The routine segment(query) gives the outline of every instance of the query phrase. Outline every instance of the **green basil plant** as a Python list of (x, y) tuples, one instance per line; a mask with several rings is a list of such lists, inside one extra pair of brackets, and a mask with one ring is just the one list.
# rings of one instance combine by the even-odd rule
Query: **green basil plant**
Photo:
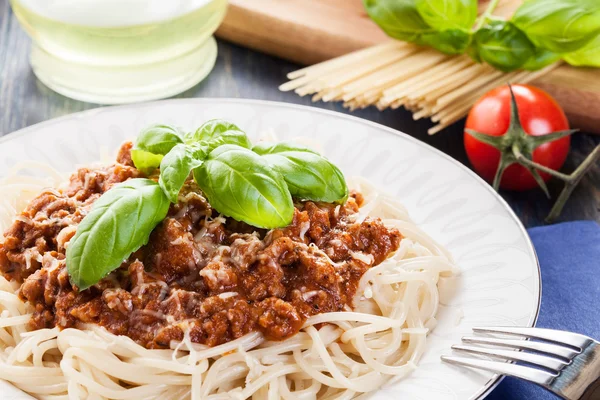
[(509, 21), (491, 15), (499, 0), (491, 0), (486, 11), (477, 18), (477, 0), (363, 0), (368, 15), (392, 38), (432, 47), (447, 54), (459, 54), (468, 53), (476, 62), (485, 62), (497, 69), (504, 71), (512, 71), (517, 69), (538, 70), (561, 59), (573, 65), (600, 67), (600, 0), (526, 0), (516, 11)]

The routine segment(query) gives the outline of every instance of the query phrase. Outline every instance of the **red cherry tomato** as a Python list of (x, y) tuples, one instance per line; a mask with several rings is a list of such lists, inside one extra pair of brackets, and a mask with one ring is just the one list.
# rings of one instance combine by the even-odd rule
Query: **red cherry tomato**
[[(563, 110), (549, 94), (542, 90), (529, 85), (511, 85), (515, 96), (522, 126), (526, 133), (533, 136), (541, 136), (557, 131), (569, 129), (568, 121)], [(472, 108), (468, 116), (465, 127), (486, 134), (494, 136), (503, 136), (509, 127), (511, 112), (511, 98), (508, 86), (501, 86), (485, 94)], [(464, 138), (465, 148), (469, 159), (477, 173), (487, 181), (492, 182), (498, 168), (501, 152), (497, 149), (484, 143), (465, 133)], [(565, 162), (570, 146), (570, 137), (568, 136), (539, 146), (533, 152), (533, 161), (555, 170), (559, 170)], [(530, 172), (522, 166), (514, 164), (505, 170), (500, 183), (500, 187), (511, 190), (528, 190), (538, 186)], [(545, 182), (549, 179), (551, 175), (540, 173)]]

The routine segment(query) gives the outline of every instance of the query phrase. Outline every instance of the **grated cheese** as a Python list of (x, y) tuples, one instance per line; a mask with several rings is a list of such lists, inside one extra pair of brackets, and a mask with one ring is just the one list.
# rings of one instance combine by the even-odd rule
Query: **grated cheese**
[(219, 298), (224, 300), (229, 298), (238, 296), (238, 293), (236, 292), (225, 292), (218, 295)]
[(374, 263), (374, 259), (373, 255), (369, 254), (365, 254), (361, 252), (357, 252), (351, 251), (350, 253), (351, 257), (368, 265), (370, 265)]
[(306, 221), (301, 224), (300, 236), (298, 237), (303, 241), (306, 233), (310, 228), (310, 222), (308, 221)]

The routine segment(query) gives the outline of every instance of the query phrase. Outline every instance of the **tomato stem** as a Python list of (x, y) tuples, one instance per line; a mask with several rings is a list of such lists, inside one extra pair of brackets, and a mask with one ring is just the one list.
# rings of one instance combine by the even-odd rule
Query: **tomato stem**
[(510, 157), (501, 157), (495, 176), (493, 182), (493, 187), (495, 191), (499, 191), (500, 185), (501, 180), (504, 172), (507, 167), (515, 163), (515, 160)]
[[(538, 172), (536, 168), (540, 167), (545, 168), (544, 166), (534, 162), (523, 155), (520, 149), (520, 145), (517, 143), (513, 143), (511, 150), (515, 160), (519, 164), (528, 170), (531, 174), (540, 188), (543, 190), (547, 198), (551, 198), (549, 191), (545, 182)], [(556, 172), (552, 170), (553, 173)]]
[(600, 158), (600, 145), (597, 145), (593, 151), (578, 167), (573, 173), (567, 176), (565, 180), (565, 186), (561, 192), (545, 221), (548, 223), (553, 222), (560, 214), (572, 192), (574, 189), (586, 174), (595, 164)]
[(545, 166), (535, 162), (529, 159), (523, 155), (518, 147), (514, 146), (512, 150), (518, 163), (522, 165), (531, 167), (546, 173), (561, 180), (565, 181), (569, 181), (569, 175), (556, 171)]

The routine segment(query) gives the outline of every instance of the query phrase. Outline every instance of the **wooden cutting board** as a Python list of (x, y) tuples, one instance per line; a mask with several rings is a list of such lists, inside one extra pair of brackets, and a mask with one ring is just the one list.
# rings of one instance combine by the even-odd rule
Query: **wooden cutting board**
[[(218, 37), (247, 47), (305, 65), (313, 64), (388, 40), (387, 36), (369, 19), (363, 8), (361, 0), (229, 0), (230, 4), (226, 18), (217, 32)], [(546, 90), (556, 97), (567, 113), (572, 126), (591, 132), (600, 133), (600, 69), (590, 69), (562, 66), (536, 81), (536, 85)]]

